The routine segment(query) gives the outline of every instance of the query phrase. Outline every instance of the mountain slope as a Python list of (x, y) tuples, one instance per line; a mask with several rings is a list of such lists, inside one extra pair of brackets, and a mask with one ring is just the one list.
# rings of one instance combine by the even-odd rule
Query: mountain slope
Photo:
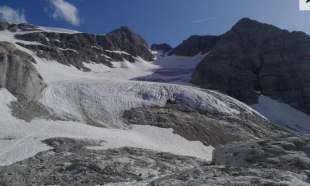
[(14, 35), (16, 39), (32, 42), (32, 44), (19, 43), (20, 45), (33, 51), (40, 57), (50, 60), (55, 60), (63, 64), (72, 65), (83, 70), (89, 70), (82, 64), (92, 62), (105, 64), (108, 66), (112, 66), (111, 61), (120, 61), (127, 60), (131, 62), (135, 62), (135, 58), (140, 57), (147, 61), (153, 60), (153, 56), (143, 38), (136, 34), (126, 27), (122, 27), (105, 35), (99, 35), (84, 33), (68, 33), (54, 32), (42, 30), (38, 30), (30, 32), (18, 32)]
[(200, 87), (213, 89), (225, 93), (249, 104), (257, 104), (260, 95), (266, 96), (270, 98), (287, 104), (299, 110), (308, 114), (310, 113), (309, 81), (310, 79), (309, 73), (310, 65), (309, 61), (310, 37), (304, 33), (300, 32), (289, 32), (270, 25), (245, 18), (241, 20), (229, 31), (220, 37), (212, 50), (197, 67), (192, 77), (192, 82)]

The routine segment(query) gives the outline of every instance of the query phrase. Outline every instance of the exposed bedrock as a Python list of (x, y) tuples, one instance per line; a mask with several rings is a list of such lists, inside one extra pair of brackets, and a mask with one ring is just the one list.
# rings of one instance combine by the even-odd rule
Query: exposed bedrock
[(147, 44), (143, 38), (137, 34), (133, 33), (128, 27), (121, 27), (121, 28), (113, 31), (105, 35), (98, 35), (86, 33), (67, 33), (45, 32), (35, 32), (15, 35), (16, 38), (22, 40), (36, 42), (40, 44), (28, 44), (18, 43), (21, 45), (35, 52), (39, 57), (48, 59), (49, 60), (55, 60), (63, 64), (72, 65), (82, 70), (87, 70), (87, 68), (83, 66), (83, 62), (89, 63), (90, 62), (101, 63), (112, 67), (111, 61), (121, 61), (126, 60), (134, 63), (137, 56), (147, 61), (153, 61), (153, 56)]
[(0, 185), (20, 186), (41, 185), (68, 185), (73, 186), (96, 185), (102, 185), (110, 183), (126, 183), (129, 185), (138, 185), (144, 183), (144, 185), (154, 178), (164, 176), (192, 168), (198, 165), (205, 163), (201, 160), (195, 158), (182, 156), (142, 149), (132, 148), (122, 148), (106, 150), (91, 150), (89, 147), (100, 145), (100, 141), (86, 140), (77, 140), (65, 138), (56, 138), (43, 141), (54, 149), (39, 153), (35, 156), (26, 160), (21, 161), (9, 166), (0, 167)]
[(282, 186), (309, 185), (309, 170), (308, 145), (309, 139), (305, 138), (291, 137), (283, 137), (281, 138), (276, 138), (280, 141), (263, 140), (244, 144), (227, 145), (215, 151), (213, 163), (205, 162), (196, 158), (182, 156), (142, 149), (132, 148), (123, 148), (104, 150), (93, 150), (89, 147), (97, 146), (103, 143), (99, 141), (89, 140), (80, 140), (65, 138), (57, 138), (45, 140), (44, 143), (54, 148), (53, 149), (39, 153), (35, 156), (8, 166), (0, 167), (0, 184), (5, 186), (52, 185), (102, 185), (107, 184), (113, 185), (170, 186), (233, 185), (244, 186), (251, 185)]
[(46, 85), (43, 79), (37, 71), (33, 64), (35, 61), (31, 56), (26, 53), (22, 51), (17, 49), (14, 45), (7, 42), (0, 42), (0, 88), (7, 88), (10, 92), (16, 96), (21, 99), (29, 100), (33, 100), (39, 97), (41, 92), (45, 87)]
[(255, 115), (241, 114), (238, 117), (206, 112), (200, 112), (197, 110), (182, 104), (169, 103), (163, 107), (151, 107), (135, 108), (124, 112), (123, 116), (124, 122), (130, 125), (150, 125), (165, 128), (173, 128), (175, 133), (191, 141), (200, 141), (206, 145), (218, 146), (217, 145), (230, 143), (238, 141), (244, 141), (256, 139), (260, 139), (273, 136), (282, 135), (288, 133), (275, 126)]
[(309, 61), (310, 41), (310, 37), (302, 32), (290, 32), (286, 30), (282, 30), (274, 26), (244, 18), (237, 23), (232, 29), (220, 37), (213, 49), (197, 67), (192, 78), (193, 83), (202, 87), (221, 91), (249, 104), (257, 103), (260, 94), (279, 100), (307, 113), (310, 113), (310, 65)]
[(304, 136), (300, 137), (294, 136), (289, 136), (287, 137), (280, 137), (261, 140), (250, 142), (231, 144), (219, 147), (214, 151), (214, 155), (213, 160), (214, 164), (219, 165), (224, 165), (238, 167), (246, 167), (269, 168), (273, 168), (291, 171), (296, 173), (309, 172), (310, 168), (310, 146), (309, 144), (310, 140), (309, 136)]

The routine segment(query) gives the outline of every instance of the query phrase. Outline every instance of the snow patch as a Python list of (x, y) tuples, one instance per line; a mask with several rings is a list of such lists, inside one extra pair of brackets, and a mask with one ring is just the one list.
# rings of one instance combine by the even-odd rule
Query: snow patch
[(163, 55), (159, 52), (153, 52), (154, 56), (155, 54), (155, 59), (154, 64), (158, 67), (153, 69), (153, 74), (146, 76), (141, 76), (137, 79), (140, 80), (151, 81), (160, 82), (190, 85), (191, 76), (194, 71), (196, 67), (203, 59), (207, 54), (199, 54), (193, 57), (188, 57), (172, 55), (170, 56)]
[(264, 115), (271, 121), (275, 123), (294, 130), (298, 132), (299, 133), (309, 133), (310, 131), (310, 116), (292, 107), (287, 104), (282, 103), (278, 101), (265, 96), (260, 96), (259, 99), (258, 104), (253, 105), (252, 107), (256, 110)]
[(90, 80), (95, 79), (103, 81), (107, 79), (110, 80), (112, 79), (117, 80), (127, 80), (142, 76), (146, 76), (152, 74), (154, 70), (158, 67), (150, 62), (145, 61), (138, 57), (136, 63), (131, 63), (127, 61), (116, 62), (112, 62), (114, 68), (111, 68), (105, 65), (92, 62), (88, 63), (83, 63), (83, 65), (91, 70), (90, 72), (84, 72), (71, 65), (71, 66), (61, 64), (56, 61), (48, 60), (36, 56), (31, 52), (26, 49), (23, 51), (26, 51), (34, 57), (37, 63), (34, 64), (37, 69), (42, 76), (45, 82), (50, 83), (60, 81), (77, 80), (86, 79)]
[(53, 121), (43, 120), (33, 120), (30, 124), (24, 121), (16, 118), (11, 115), (8, 105), (11, 101), (15, 101), (17, 99), (5, 89), (0, 89), (0, 166), (8, 165), (28, 158), (33, 156), (39, 152), (47, 150), (51, 148), (40, 141), (51, 138), (60, 137), (79, 139), (88, 139), (103, 140), (105, 141), (100, 148), (104, 149), (126, 147), (144, 148), (147, 149), (172, 153), (174, 154), (190, 156), (201, 158), (207, 160), (211, 160), (213, 148), (204, 146), (201, 142), (195, 142), (189, 141), (173, 133), (171, 129), (165, 129), (149, 126), (134, 126), (129, 130), (115, 129), (99, 128), (91, 126), (78, 122)]
[(81, 33), (81, 32), (74, 30), (67, 29), (54, 27), (49, 27), (39, 26), (39, 29), (45, 32), (50, 32), (59, 33), (74, 34)]

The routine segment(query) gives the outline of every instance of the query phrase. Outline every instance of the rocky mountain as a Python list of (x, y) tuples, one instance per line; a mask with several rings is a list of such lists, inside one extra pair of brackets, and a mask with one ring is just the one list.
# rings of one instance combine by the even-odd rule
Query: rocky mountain
[[(89, 70), (82, 64), (91, 62), (104, 64), (112, 67), (111, 61), (120, 61), (127, 60), (131, 62), (135, 62), (135, 58), (140, 57), (147, 61), (152, 61), (153, 57), (145, 40), (140, 36), (134, 33), (127, 27), (122, 27), (109, 33), (104, 35), (100, 35), (84, 33), (66, 33), (45, 31), (44, 28), (34, 27), (35, 31), (28, 33), (16, 33), (15, 38), (25, 41), (36, 42), (32, 44), (26, 44), (22, 42), (18, 43), (20, 45), (34, 52), (38, 56), (50, 60), (54, 60), (67, 65), (72, 65), (83, 70)], [(21, 24), (16, 26), (21, 27)], [(33, 27), (29, 26), (27, 27), (31, 28)]]
[(246, 18), (241, 20), (229, 31), (220, 37), (212, 50), (197, 67), (192, 78), (193, 83), (202, 87), (207, 88), (215, 89), (232, 96), (249, 104), (256, 104), (260, 95), (264, 95), (274, 99), (285, 103), (306, 113), (310, 113), (309, 81), (310, 79), (309, 74), (310, 62), (309, 64), (310, 37), (302, 32), (290, 32), (276, 27)]

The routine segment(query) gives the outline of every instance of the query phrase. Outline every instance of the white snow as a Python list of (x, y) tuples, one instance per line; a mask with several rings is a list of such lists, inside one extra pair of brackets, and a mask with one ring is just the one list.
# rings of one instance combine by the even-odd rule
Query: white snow
[(161, 67), (163, 68), (184, 69), (194, 69), (202, 60), (207, 54), (199, 54), (195, 56), (191, 57), (181, 56), (172, 55), (170, 56), (163, 56), (159, 54), (159, 55), (156, 56), (156, 60), (155, 63)]
[(12, 101), (16, 100), (14, 96), (9, 93), (6, 89), (0, 89), (0, 162), (0, 166), (12, 164), (13, 163), (33, 156), (37, 153), (51, 148), (40, 142), (45, 139), (56, 137), (64, 137), (80, 139), (91, 139), (104, 140), (105, 142), (99, 147), (94, 147), (97, 149), (104, 149), (124, 147), (130, 147), (143, 148), (183, 155), (193, 156), (207, 160), (210, 160), (213, 148), (204, 146), (201, 142), (195, 142), (189, 141), (173, 133), (172, 129), (165, 129), (149, 126), (133, 126), (131, 130), (99, 128), (83, 124), (84, 123), (74, 122), (39, 120), (34, 120), (30, 123), (27, 123), (12, 116), (9, 109), (8, 104)]
[(309, 115), (298, 110), (294, 108), (287, 104), (282, 103), (278, 101), (265, 96), (261, 96), (260, 95), (258, 104), (253, 105), (252, 107), (259, 112), (265, 116), (271, 121), (277, 124), (287, 127), (296, 131), (299, 133), (309, 133), (310, 131), (310, 117)]
[(60, 33), (73, 34), (80, 33), (79, 31), (67, 29), (54, 27), (48, 27), (40, 26), (39, 29), (46, 32), (51, 32)]
[(130, 54), (124, 51), (120, 51), (116, 50), (113, 51), (109, 50), (105, 50), (106, 52), (113, 53), (121, 54), (130, 55)]
[(191, 84), (189, 82), (194, 71), (196, 67), (202, 60), (207, 54), (199, 54), (193, 57), (178, 56), (174, 55), (168, 56), (166, 55), (164, 56), (159, 53), (155, 52), (152, 52), (156, 55), (156, 59), (154, 63), (157, 67), (157, 68), (152, 70), (154, 71), (151, 75), (145, 76), (141, 76), (140, 75), (139, 80), (144, 80), (170, 83), (187, 85)]

